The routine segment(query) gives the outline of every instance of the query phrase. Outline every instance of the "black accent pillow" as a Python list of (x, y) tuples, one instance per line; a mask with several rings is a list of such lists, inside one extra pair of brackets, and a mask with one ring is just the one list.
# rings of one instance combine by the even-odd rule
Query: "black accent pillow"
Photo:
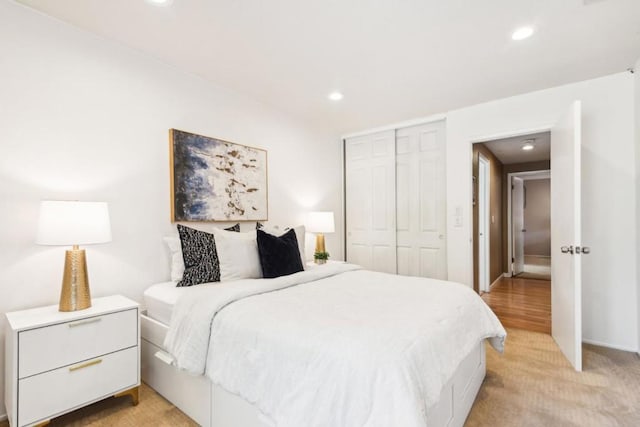
[(292, 229), (280, 236), (275, 236), (258, 229), (257, 232), (257, 243), (260, 261), (264, 278), (274, 278), (299, 272), (304, 270), (302, 263), (295, 231)]
[(181, 242), (183, 259), (185, 266), (185, 270), (182, 279), (177, 283), (177, 287), (191, 286), (203, 283), (214, 282), (220, 281), (220, 267), (213, 234), (191, 228), (178, 224), (177, 226)]
[(224, 230), (229, 231), (236, 232), (240, 232), (240, 225), (241, 224), (237, 223), (236, 224), (230, 227), (224, 229)]

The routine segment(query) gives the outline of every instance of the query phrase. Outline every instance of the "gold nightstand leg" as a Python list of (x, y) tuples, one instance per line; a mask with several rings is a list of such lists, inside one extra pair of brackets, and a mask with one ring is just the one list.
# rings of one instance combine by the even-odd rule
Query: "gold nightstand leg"
[(50, 420), (46, 420), (48, 421), (44, 421), (35, 425), (34, 427), (42, 427), (46, 426), (50, 424)]
[(116, 394), (115, 393), (114, 397), (119, 397), (123, 396), (130, 395), (132, 399), (133, 406), (137, 406), (139, 402), (139, 387), (135, 387)]

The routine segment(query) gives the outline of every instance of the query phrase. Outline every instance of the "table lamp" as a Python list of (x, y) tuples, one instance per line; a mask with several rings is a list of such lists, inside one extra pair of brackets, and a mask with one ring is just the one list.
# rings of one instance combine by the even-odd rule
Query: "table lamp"
[(307, 229), (309, 232), (316, 233), (316, 240), (315, 253), (326, 253), (325, 244), (324, 233), (332, 233), (335, 231), (334, 218), (333, 212), (309, 212), (307, 220)]
[(111, 241), (111, 233), (108, 206), (105, 202), (53, 201), (42, 201), (40, 205), (40, 212), (36, 244), (44, 245), (53, 245), (72, 246), (72, 249), (66, 251), (65, 262), (59, 306), (59, 311), (65, 312), (85, 309), (91, 307), (91, 300), (86, 262), (85, 249), (79, 249), (79, 245), (105, 243)]

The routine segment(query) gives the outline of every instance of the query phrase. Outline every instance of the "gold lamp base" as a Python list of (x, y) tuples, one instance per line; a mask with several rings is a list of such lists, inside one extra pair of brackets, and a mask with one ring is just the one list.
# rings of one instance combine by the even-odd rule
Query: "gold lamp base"
[(72, 249), (66, 251), (65, 258), (65, 262), (62, 285), (59, 307), (59, 311), (66, 312), (81, 310), (91, 307), (91, 300), (86, 262), (85, 250), (81, 249), (75, 244)]
[[(315, 253), (322, 253), (326, 252), (325, 245), (325, 241), (324, 234), (320, 233), (319, 232), (316, 236), (316, 240)], [(315, 264), (323, 264), (327, 261), (326, 260), (314, 259)]]

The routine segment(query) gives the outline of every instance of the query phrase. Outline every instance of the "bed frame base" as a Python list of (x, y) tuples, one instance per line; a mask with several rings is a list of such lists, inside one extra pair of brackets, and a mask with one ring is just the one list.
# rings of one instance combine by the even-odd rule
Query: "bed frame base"
[[(142, 380), (200, 425), (206, 427), (271, 427), (272, 423), (255, 407), (240, 397), (232, 394), (213, 384), (205, 376), (194, 376), (178, 370), (168, 363), (162, 344), (168, 330), (167, 326), (149, 317), (143, 312), (141, 316)], [(427, 412), (427, 426), (432, 427), (462, 427), (468, 415), (485, 376), (486, 364), (484, 342), (481, 342), (463, 361), (451, 380), (445, 385), (438, 401)]]

